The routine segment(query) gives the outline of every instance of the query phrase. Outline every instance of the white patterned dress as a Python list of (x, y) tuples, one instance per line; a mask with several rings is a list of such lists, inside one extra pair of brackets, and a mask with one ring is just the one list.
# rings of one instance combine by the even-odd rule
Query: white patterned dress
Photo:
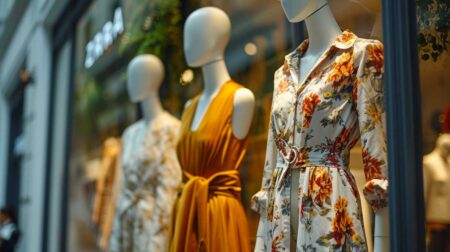
[(383, 103), (383, 45), (378, 41), (359, 38), (352, 33), (345, 30), (323, 54), (303, 83), (299, 83), (300, 60), (308, 46), (308, 41), (303, 42), (295, 51), (286, 56), (285, 64), (275, 74), (274, 89), (270, 127), (264, 172), (261, 190), (252, 199), (252, 208), (261, 214), (260, 235), (264, 237), (264, 251), (290, 251), (291, 235), (290, 201), (292, 169), (298, 169), (299, 183), (297, 190), (298, 204), (298, 229), (296, 251), (367, 251), (359, 196), (355, 181), (349, 169), (349, 151), (361, 139), (365, 174), (367, 182), (364, 189), (365, 196), (375, 211), (387, 205), (387, 170), (384, 108)]
[(126, 129), (122, 137), (123, 149), (121, 161), (122, 162), (123, 178), (122, 192), (119, 198), (110, 241), (109, 252), (151, 252), (168, 251), (169, 226), (171, 221), (174, 204), (181, 181), (181, 170), (176, 155), (175, 146), (180, 126), (180, 121), (165, 112), (156, 117), (148, 124), (143, 120), (137, 122)]

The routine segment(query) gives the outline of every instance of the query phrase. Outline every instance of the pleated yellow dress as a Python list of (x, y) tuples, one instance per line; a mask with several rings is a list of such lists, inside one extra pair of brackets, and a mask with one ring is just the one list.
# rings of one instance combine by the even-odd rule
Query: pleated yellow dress
[(184, 174), (184, 185), (175, 211), (170, 252), (176, 252), (212, 251), (229, 252), (250, 251), (249, 236), (247, 221), (240, 199), (241, 188), (238, 170), (241, 164), (247, 149), (247, 139), (239, 140), (232, 133), (232, 116), (235, 91), (242, 87), (233, 81), (229, 81), (222, 86), (217, 94), (210, 103), (199, 126), (195, 131), (191, 131), (191, 124), (198, 104), (199, 96), (195, 97), (192, 102), (184, 111), (182, 117), (182, 125), (177, 147), (178, 158)]

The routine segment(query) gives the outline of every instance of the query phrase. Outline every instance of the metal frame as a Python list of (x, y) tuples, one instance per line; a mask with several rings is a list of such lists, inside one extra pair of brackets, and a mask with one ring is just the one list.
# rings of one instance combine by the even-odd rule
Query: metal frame
[(418, 63), (416, 16), (416, 2), (409, 0), (382, 0), (383, 20), (383, 38), (385, 49), (385, 97), (387, 112), (387, 130), (389, 173), (389, 194), (391, 251), (400, 252), (400, 251), (419, 252), (425, 251), (425, 233), (423, 187), (422, 162), (422, 148), (421, 111)]
[[(9, 45), (14, 35), (16, 30), (20, 23), (28, 6), (30, 4), (30, 0), (15, 0), (11, 5), (8, 10), (8, 14), (5, 18), (3, 25), (4, 29), (0, 33), (0, 45)], [(2, 46), (0, 49), (0, 58), (3, 58), (5, 53), (8, 48), (7, 46)]]
[[(61, 242), (58, 250), (62, 252), (67, 251), (67, 233), (68, 211), (69, 175), (69, 165), (71, 138), (70, 137), (72, 129), (71, 123), (72, 119), (72, 112), (73, 83), (70, 83), (70, 92), (68, 101), (69, 105), (69, 110), (67, 114), (67, 118), (68, 126), (66, 130), (68, 138), (66, 142), (64, 158), (65, 162), (64, 169), (64, 188), (51, 188), (49, 179), (52, 178), (52, 169), (57, 169), (52, 167), (53, 134), (52, 136), (55, 104), (55, 86), (59, 84), (56, 81), (56, 61), (58, 53), (67, 41), (71, 40), (75, 42), (75, 27), (80, 17), (84, 14), (86, 10), (94, 0), (71, 0), (59, 17), (53, 28), (52, 35), (52, 69), (49, 106), (49, 115), (48, 141), (46, 161), (46, 176), (44, 206), (44, 212), (43, 239), (41, 251), (48, 252), (49, 240), (48, 234), (49, 228), (50, 196), (50, 190), (63, 190), (62, 196), (61, 213), (60, 223), (62, 232), (60, 234), (59, 238)], [(74, 60), (70, 60), (70, 79), (73, 79), (75, 69)], [(74, 59), (75, 55), (75, 46), (72, 45), (71, 58)]]

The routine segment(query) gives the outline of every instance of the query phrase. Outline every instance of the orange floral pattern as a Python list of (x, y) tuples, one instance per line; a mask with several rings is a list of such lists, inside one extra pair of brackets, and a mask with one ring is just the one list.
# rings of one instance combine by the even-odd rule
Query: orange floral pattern
[(309, 127), (311, 122), (312, 116), (316, 107), (320, 102), (320, 99), (318, 95), (314, 93), (312, 93), (305, 98), (302, 105), (302, 112), (304, 117), (303, 126), (304, 127)]
[(277, 90), (278, 94), (283, 93), (287, 91), (288, 91), (289, 85), (289, 83), (285, 81), (281, 81), (277, 86), (276, 92)]
[(348, 201), (344, 198), (339, 198), (336, 202), (334, 206), (335, 216), (332, 221), (331, 226), (332, 224), (332, 232), (333, 236), (336, 241), (336, 245), (340, 247), (343, 243), (346, 234), (349, 233), (352, 237), (354, 233), (355, 233), (353, 229), (353, 222), (347, 210), (348, 205)]
[(370, 45), (367, 47), (369, 58), (367, 63), (366, 66), (370, 72), (372, 72), (375, 76), (379, 76), (383, 74), (384, 61), (383, 46), (380, 42), (376, 44)]
[(363, 149), (364, 169), (367, 181), (363, 191), (365, 197), (375, 211), (387, 205), (387, 169), (383, 88), (383, 45), (375, 40), (361, 39), (352, 33), (344, 31), (320, 58), (309, 76), (298, 77), (301, 59), (308, 47), (308, 41), (303, 42), (300, 46), (286, 57), (285, 63), (275, 74), (271, 117), (265, 164), (261, 190), (252, 198), (252, 208), (260, 213), (262, 222), (260, 229), (264, 237), (264, 247), (276, 251), (291, 251), (291, 235), (290, 226), (285, 224), (291, 222), (291, 205), (290, 198), (292, 169), (300, 169), (298, 189), (299, 215), (297, 245), (297, 251), (368, 251), (363, 227), (359, 193), (354, 179), (349, 170), (349, 150), (360, 140)]
[(315, 204), (319, 205), (323, 205), (325, 201), (326, 202), (331, 203), (331, 201), (330, 197), (333, 191), (331, 178), (329, 176), (328, 169), (319, 169), (316, 173), (312, 174), (312, 175), (309, 182), (309, 191), (312, 195), (312, 198)]
[(353, 60), (353, 56), (352, 52), (345, 52), (337, 58), (335, 62), (330, 66), (331, 70), (328, 76), (327, 81), (332, 82), (333, 88), (337, 88), (347, 79), (353, 74), (354, 68)]
[(367, 180), (378, 179), (387, 179), (383, 176), (382, 171), (382, 165), (384, 165), (384, 160), (379, 160), (373, 157), (368, 153), (367, 153), (366, 149), (363, 149), (362, 152), (364, 167), (365, 175)]

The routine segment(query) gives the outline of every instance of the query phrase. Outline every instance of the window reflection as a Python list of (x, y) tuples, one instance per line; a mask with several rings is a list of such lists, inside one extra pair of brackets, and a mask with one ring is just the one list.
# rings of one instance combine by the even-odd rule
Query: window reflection
[(418, 47), (419, 55), (420, 78), (422, 107), (423, 150), (425, 154), (423, 162), (425, 210), (426, 210), (427, 246), (427, 251), (450, 251), (450, 145), (450, 83), (447, 69), (450, 62), (449, 36), (450, 12), (448, 0), (417, 0)]

